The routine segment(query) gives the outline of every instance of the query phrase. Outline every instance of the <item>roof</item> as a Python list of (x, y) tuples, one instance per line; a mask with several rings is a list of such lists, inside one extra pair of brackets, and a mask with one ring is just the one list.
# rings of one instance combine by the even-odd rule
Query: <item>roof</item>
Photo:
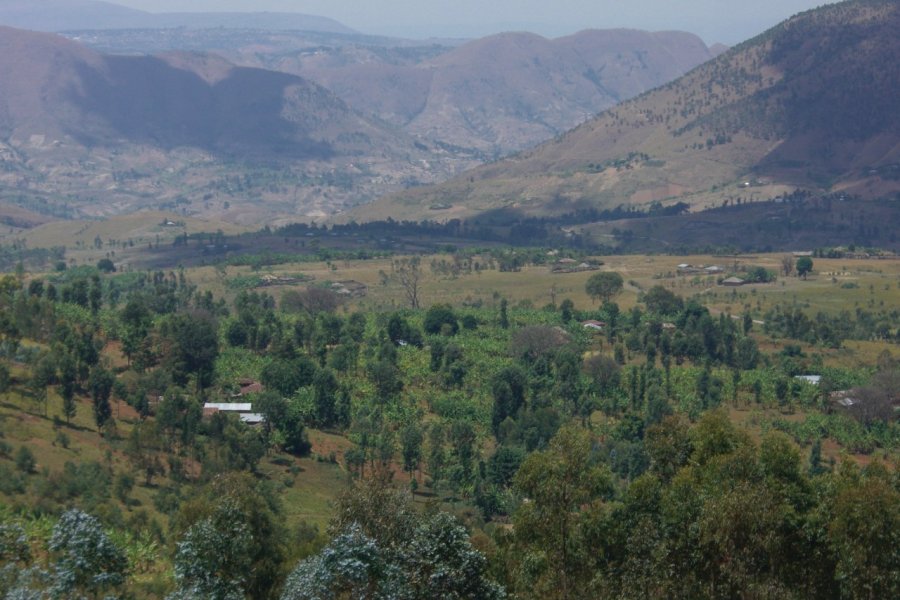
[(242, 395), (252, 393), (256, 393), (264, 391), (264, 388), (262, 384), (258, 382), (252, 382), (247, 384), (242, 384), (240, 388), (240, 394)]
[(593, 320), (587, 320), (582, 322), (582, 326), (586, 328), (592, 328), (599, 329), (605, 327), (606, 323), (601, 321)]
[(858, 398), (853, 397), (853, 390), (842, 390), (838, 391), (835, 391), (830, 394), (830, 400), (845, 408), (849, 408), (859, 403)]
[(821, 380), (821, 375), (796, 375), (795, 379), (803, 380), (814, 385), (818, 385)]
[(244, 413), (239, 415), (240, 420), (245, 423), (249, 424), (253, 424), (262, 423), (265, 419), (264, 415), (260, 413)]
[(731, 277), (726, 279), (721, 283), (726, 284), (739, 285), (744, 283), (744, 280), (740, 278), (736, 277)]
[(252, 403), (205, 403), (203, 409), (213, 409), (225, 412), (250, 412), (252, 409)]

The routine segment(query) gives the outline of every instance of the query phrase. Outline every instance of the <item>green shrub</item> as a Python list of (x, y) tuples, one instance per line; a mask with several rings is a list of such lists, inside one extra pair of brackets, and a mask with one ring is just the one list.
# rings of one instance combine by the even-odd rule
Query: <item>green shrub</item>
[(24, 473), (29, 474), (35, 472), (36, 462), (34, 455), (27, 446), (20, 446), (20, 447), (15, 456), (15, 463), (18, 470)]

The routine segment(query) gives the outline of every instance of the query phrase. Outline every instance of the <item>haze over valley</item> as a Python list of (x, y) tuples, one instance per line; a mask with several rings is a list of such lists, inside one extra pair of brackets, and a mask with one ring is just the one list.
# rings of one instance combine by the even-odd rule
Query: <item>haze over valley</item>
[[(186, 215), (218, 218), (249, 224), (320, 218), (373, 200), (391, 191), (439, 182), (466, 169), (554, 137), (604, 109), (684, 73), (718, 53), (691, 33), (589, 30), (552, 40), (525, 33), (500, 34), (476, 41), (418, 42), (362, 35), (327, 19), (260, 14), (239, 21), (234, 14), (212, 15), (205, 27), (199, 14), (152, 15), (97, 2), (48, 4), (49, 13), (25, 2), (0, 3), (0, 18), (46, 30), (67, 29), (71, 44), (47, 34), (4, 30), (5, 55), (0, 61), (8, 107), (3, 119), (6, 199), (19, 208), (54, 217), (94, 217), (145, 209), (171, 208)], [(97, 23), (97, 29), (84, 30), (88, 17)], [(270, 29), (281, 18), (283, 29)]]

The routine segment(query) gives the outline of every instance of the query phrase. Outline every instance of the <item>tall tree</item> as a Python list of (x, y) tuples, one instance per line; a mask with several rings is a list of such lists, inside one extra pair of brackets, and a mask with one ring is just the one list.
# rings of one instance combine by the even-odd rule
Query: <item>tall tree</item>
[(333, 539), (320, 553), (300, 562), (288, 577), (281, 600), (332, 600), (336, 598), (437, 598), (457, 600), (500, 600), (505, 598), (504, 590), (489, 578), (486, 558), (473, 547), (466, 529), (451, 516), (441, 512), (424, 517), (414, 509), (409, 495), (393, 488), (384, 480), (374, 479), (358, 483), (339, 498), (335, 519), (331, 526)]
[(97, 365), (92, 369), (89, 380), (89, 386), (91, 393), (93, 404), (93, 410), (94, 416), (98, 429), (102, 429), (104, 425), (110, 418), (112, 414), (111, 407), (109, 401), (115, 379), (113, 374), (101, 365)]
[(837, 558), (836, 578), (841, 584), (844, 598), (859, 599), (898, 597), (900, 591), (900, 494), (889, 476), (882, 476), (875, 470), (873, 474), (860, 478), (848, 478), (840, 482), (833, 506), (833, 514), (828, 533), (830, 543)]
[(799, 276), (806, 280), (808, 274), (812, 271), (813, 266), (813, 262), (811, 258), (807, 256), (804, 256), (797, 259), (795, 267)]
[(400, 435), (401, 447), (401, 453), (403, 458), (404, 470), (412, 476), (413, 472), (418, 468), (422, 453), (422, 445), (424, 437), (421, 427), (416, 423), (410, 423), (403, 428)]
[(588, 279), (585, 285), (585, 289), (588, 295), (594, 300), (601, 299), (605, 303), (609, 302), (612, 298), (620, 293), (624, 286), (624, 281), (621, 275), (615, 272), (601, 272), (593, 275)]
[(87, 594), (94, 599), (106, 590), (120, 586), (124, 581), (124, 575), (127, 568), (127, 560), (123, 552), (109, 539), (96, 518), (77, 509), (71, 509), (63, 514), (54, 528), (48, 546), (55, 558), (53, 581), (51, 592), (53, 598), (75, 598)]
[(68, 425), (77, 412), (77, 406), (74, 400), (76, 380), (77, 373), (74, 361), (70, 355), (66, 354), (61, 358), (59, 367), (60, 377), (60, 393), (62, 397), (62, 411)]
[(592, 441), (588, 431), (570, 424), (560, 429), (550, 442), (547, 450), (535, 452), (527, 457), (514, 479), (515, 488), (527, 499), (513, 515), (516, 539), (526, 556), (525, 562), (533, 561), (539, 572), (533, 574), (533, 580), (525, 583), (537, 597), (566, 599), (584, 597), (586, 586), (591, 576), (584, 544), (583, 509), (612, 490), (609, 471), (598, 465), (591, 455)]
[(218, 334), (217, 325), (212, 315), (202, 310), (191, 313), (181, 313), (172, 316), (162, 329), (165, 345), (164, 351), (165, 363), (172, 374), (174, 381), (179, 385), (185, 385), (189, 375), (195, 375), (197, 388), (201, 390), (212, 384), (214, 362), (218, 354)]
[(795, 264), (794, 257), (788, 254), (781, 257), (781, 269), (784, 276), (786, 277), (790, 276), (794, 269)]
[(316, 374), (313, 381), (315, 412), (315, 417), (320, 426), (327, 427), (333, 426), (336, 421), (336, 399), (339, 388), (337, 380), (333, 372), (327, 368), (319, 370)]
[(421, 286), (424, 273), (421, 268), (421, 259), (417, 256), (409, 258), (404, 258), (396, 260), (392, 263), (393, 275), (396, 280), (401, 286), (410, 308), (416, 309), (420, 307), (420, 298)]
[(217, 600), (234, 600), (249, 598), (264, 600), (273, 596), (282, 579), (281, 565), (285, 549), (285, 541), (279, 505), (253, 477), (245, 473), (219, 476), (193, 500), (183, 504), (172, 524), (180, 539), (174, 563), (179, 592), (174, 598), (182, 599), (207, 598)]

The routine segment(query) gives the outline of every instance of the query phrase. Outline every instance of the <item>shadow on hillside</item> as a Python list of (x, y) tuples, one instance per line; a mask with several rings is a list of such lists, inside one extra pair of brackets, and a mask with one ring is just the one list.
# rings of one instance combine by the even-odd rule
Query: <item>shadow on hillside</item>
[(283, 118), (286, 94), (293, 86), (304, 88), (310, 85), (300, 78), (287, 74), (249, 68), (233, 68), (223, 80), (210, 84), (193, 72), (175, 67), (156, 57), (106, 56), (104, 73), (83, 63), (78, 69), (80, 89), (72, 88), (70, 100), (88, 115), (70, 134), (88, 147), (111, 142), (110, 135), (138, 144), (148, 144), (167, 150), (185, 146), (199, 148), (219, 155), (248, 157), (280, 155), (293, 159), (327, 159), (334, 154), (329, 144), (311, 139), (299, 124)]

